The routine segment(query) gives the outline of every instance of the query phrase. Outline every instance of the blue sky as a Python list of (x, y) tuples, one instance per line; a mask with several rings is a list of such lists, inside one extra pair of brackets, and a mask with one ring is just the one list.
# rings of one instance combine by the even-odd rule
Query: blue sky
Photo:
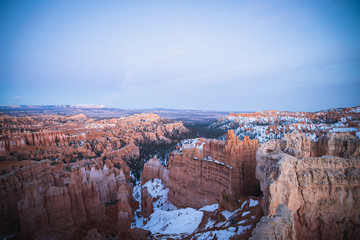
[(273, 109), (299, 111), (313, 111), (335, 107), (348, 107), (360, 104), (360, 3), (355, 1), (60, 1), (32, 1), (0, 0), (0, 105), (32, 104), (37, 105), (57, 104), (103, 104), (111, 107), (128, 108), (154, 108), (158, 107), (232, 111)]

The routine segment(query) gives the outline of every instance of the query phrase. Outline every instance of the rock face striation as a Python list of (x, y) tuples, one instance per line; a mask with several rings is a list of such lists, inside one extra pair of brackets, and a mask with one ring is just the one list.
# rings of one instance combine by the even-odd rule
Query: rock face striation
[[(130, 230), (134, 212), (140, 205), (133, 198), (129, 165), (140, 171), (138, 161), (141, 147), (146, 145), (167, 144), (188, 131), (181, 123), (171, 120), (165, 120), (154, 114), (137, 114), (127, 117), (108, 119), (97, 121), (82, 114), (72, 116), (50, 115), (43, 115), (27, 117), (12, 117), (4, 115), (0, 116), (0, 190), (1, 201), (0, 206), (0, 237), (5, 237), (12, 234), (22, 237), (26, 236), (30, 238), (60, 238), (79, 239), (88, 235), (88, 238), (117, 236), (121, 239), (130, 239), (138, 235), (143, 235), (142, 230)], [(165, 181), (168, 177), (168, 172), (157, 159), (152, 159), (145, 169), (145, 177), (159, 177)], [(40, 161), (30, 161), (25, 159), (31, 159)]]
[(141, 183), (144, 184), (150, 180), (153, 179), (157, 178), (162, 180), (165, 183), (167, 183), (169, 179), (169, 171), (165, 167), (161, 165), (160, 160), (155, 156), (145, 163), (141, 177)]
[(360, 140), (348, 134), (328, 134), (317, 142), (311, 142), (310, 137), (297, 133), (293, 133), (280, 140), (272, 140), (261, 145), (257, 153), (257, 164), (256, 175), (259, 180), (264, 197), (263, 205), (265, 214), (276, 215), (276, 209), (281, 204), (286, 205), (293, 213), (297, 239), (356, 239), (360, 234), (360, 159), (359, 154)]
[[(20, 236), (31, 236), (36, 233), (45, 232), (61, 233), (71, 239), (82, 237), (81, 231), (86, 231), (92, 227), (96, 227), (102, 230), (107, 229), (110, 233), (117, 234), (118, 229), (124, 232), (129, 232), (133, 209), (130, 205), (136, 206), (132, 197), (132, 186), (129, 175), (129, 167), (121, 160), (107, 161), (107, 165), (102, 162), (82, 161), (75, 164), (65, 164), (52, 165), (50, 160), (44, 160), (39, 162), (31, 161), (30, 165), (16, 169), (0, 177), (0, 193), (2, 201), (0, 203), (0, 213), (1, 235), (10, 234), (20, 232)], [(118, 163), (119, 169), (113, 166)], [(105, 226), (103, 222), (110, 224)], [(120, 227), (116, 227), (117, 221)]]
[(173, 152), (169, 158), (169, 200), (178, 207), (192, 207), (197, 208), (206, 205), (220, 202), (221, 208), (230, 209), (236, 209), (238, 200), (242, 196), (257, 195), (259, 184), (255, 177), (256, 161), (255, 157), (258, 146), (258, 141), (246, 138), (241, 142), (230, 129), (226, 136), (226, 141), (213, 140), (200, 138), (184, 141), (177, 151)]
[(124, 160), (139, 157), (139, 145), (144, 144), (170, 143), (175, 138), (188, 131), (181, 122), (169, 120), (165, 120), (154, 114), (137, 114), (127, 117), (109, 119), (96, 121), (82, 114), (72, 116), (46, 115), (27, 117), (18, 117), (0, 116), (0, 160), (44, 160), (42, 159), (58, 160), (66, 162), (73, 162), (77, 160), (87, 159), (101, 157), (103, 158), (120, 157)]
[(294, 226), (294, 221), (292, 213), (284, 204), (279, 204), (276, 211), (276, 215), (271, 217), (267, 216), (262, 217), (260, 221), (252, 233), (252, 237), (248, 240), (296, 240), (296, 234)]

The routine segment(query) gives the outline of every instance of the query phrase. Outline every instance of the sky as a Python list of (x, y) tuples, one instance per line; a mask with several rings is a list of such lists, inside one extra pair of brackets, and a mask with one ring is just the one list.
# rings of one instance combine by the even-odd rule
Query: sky
[(119, 1), (38, 1), (0, 0), (0, 105), (49, 105), (96, 104), (128, 109), (159, 108), (216, 110), (225, 111), (254, 111), (267, 110), (314, 111), (336, 107), (350, 107), (360, 105), (360, 1), (256, 1)]

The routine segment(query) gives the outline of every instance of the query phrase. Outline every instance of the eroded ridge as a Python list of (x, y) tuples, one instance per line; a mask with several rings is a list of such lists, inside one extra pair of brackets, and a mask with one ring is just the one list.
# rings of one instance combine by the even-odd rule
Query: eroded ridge
[(259, 184), (255, 177), (255, 173), (256, 165), (255, 156), (259, 141), (246, 138), (241, 142), (230, 129), (226, 136), (226, 141), (213, 140), (201, 138), (189, 140), (181, 145), (169, 158), (169, 199), (176, 205), (180, 207), (184, 207), (188, 206), (197, 208), (209, 204), (220, 203), (221, 207), (233, 210), (237, 208), (238, 200), (241, 196), (253, 196), (258, 194)]
[[(261, 145), (257, 153), (257, 166), (256, 175), (259, 180), (264, 197), (263, 205), (265, 214), (274, 215), (279, 204), (283, 204), (293, 212), (297, 239), (355, 239), (360, 233), (359, 225), (360, 221), (360, 172), (359, 139), (345, 134), (330, 134), (325, 136), (327, 145), (320, 153), (325, 156), (309, 157), (313, 155), (320, 155), (318, 149), (313, 147), (308, 136), (297, 133), (293, 133), (280, 140), (273, 140)], [(353, 145), (345, 144), (350, 138)], [(347, 155), (347, 158), (338, 157)]]

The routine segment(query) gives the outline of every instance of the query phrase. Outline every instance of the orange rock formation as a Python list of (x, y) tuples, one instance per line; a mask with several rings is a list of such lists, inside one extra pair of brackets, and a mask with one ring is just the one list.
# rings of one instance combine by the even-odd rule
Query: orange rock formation
[[(19, 237), (36, 238), (59, 238), (78, 239), (86, 236), (90, 239), (102, 237), (106, 238), (106, 234), (118, 236), (122, 239), (128, 239), (146, 236), (149, 232), (130, 228), (134, 211), (140, 205), (133, 198), (130, 170), (124, 160), (128, 161), (139, 156), (139, 145), (147, 143), (169, 143), (173, 139), (188, 130), (179, 122), (165, 120), (154, 114), (138, 114), (127, 117), (96, 121), (82, 114), (74, 116), (44, 115), (28, 117), (18, 117), (0, 116), (0, 160), (0, 194), (1, 198), (0, 207), (0, 238), (13, 234)], [(160, 171), (160, 164), (154, 163), (163, 178), (167, 177), (165, 169)], [(144, 169), (152, 176), (155, 170), (150, 168)], [(42, 160), (32, 161), (22, 159)]]
[[(297, 239), (356, 239), (360, 234), (360, 190), (360, 153), (360, 140), (349, 134), (331, 134), (324, 137), (323, 141), (312, 143), (309, 138), (298, 133), (293, 133), (280, 140), (273, 140), (261, 145), (257, 153), (257, 169), (256, 174), (260, 182), (264, 198), (263, 204), (265, 214), (275, 215), (275, 211), (279, 204), (284, 204), (292, 211), (296, 232)], [(344, 159), (338, 156), (347, 156)]]
[(165, 167), (161, 165), (160, 161), (156, 156), (152, 158), (147, 162), (145, 163), (141, 177), (141, 183), (144, 184), (150, 180), (153, 179), (157, 178), (162, 180), (165, 183), (169, 182), (168, 181), (169, 176), (169, 172)]
[[(130, 183), (129, 170), (125, 163), (121, 160), (112, 160), (109, 167), (105, 164), (89, 160), (77, 162), (76, 164), (58, 164), (52, 166), (52, 162), (48, 160), (38, 162), (32, 161), (25, 167), (19, 167), (4, 175), (0, 176), (0, 193), (2, 201), (0, 203), (0, 222), (3, 234), (20, 232), (20, 236), (26, 236), (30, 237), (34, 234), (43, 231), (65, 234), (69, 239), (81, 237), (79, 230), (85, 230), (102, 222), (113, 223), (113, 227), (101, 225), (96, 227), (102, 230), (106, 229), (114, 234), (117, 234), (116, 222), (121, 223), (120, 231), (125, 229), (128, 233), (131, 226), (123, 223), (131, 222), (132, 209), (130, 205), (133, 200), (132, 195), (132, 184)], [(116, 203), (118, 207), (118, 213), (111, 214), (111, 209)], [(127, 212), (128, 216), (123, 216), (123, 212)], [(112, 166), (119, 165), (120, 169)], [(119, 216), (117, 220), (115, 216)]]
[(137, 158), (139, 155), (139, 144), (154, 142), (152, 143), (162, 142), (167, 143), (171, 142), (171, 137), (176, 137), (188, 130), (181, 123), (162, 119), (158, 116), (154, 114), (138, 114), (127, 117), (118, 118), (96, 121), (81, 114), (83, 116), (70, 116), (66, 117), (54, 115), (45, 115), (30, 117), (18, 117), (0, 116), (0, 159), (5, 160), (24, 160), (28, 159), (37, 160), (47, 159), (63, 161), (67, 162), (98, 157), (108, 158), (116, 156), (123, 159), (132, 158)]
[(232, 209), (236, 208), (238, 199), (242, 196), (247, 195), (256, 195), (259, 187), (259, 183), (255, 178), (256, 161), (255, 156), (258, 145), (257, 140), (250, 140), (247, 138), (243, 141), (239, 141), (231, 129), (226, 136), (226, 142), (216, 140), (202, 139), (193, 140), (191, 143), (184, 143), (178, 151), (173, 153), (169, 159), (169, 198), (171, 202), (180, 207), (192, 207), (197, 208), (209, 204), (218, 203), (222, 200), (220, 204), (223, 208)]

